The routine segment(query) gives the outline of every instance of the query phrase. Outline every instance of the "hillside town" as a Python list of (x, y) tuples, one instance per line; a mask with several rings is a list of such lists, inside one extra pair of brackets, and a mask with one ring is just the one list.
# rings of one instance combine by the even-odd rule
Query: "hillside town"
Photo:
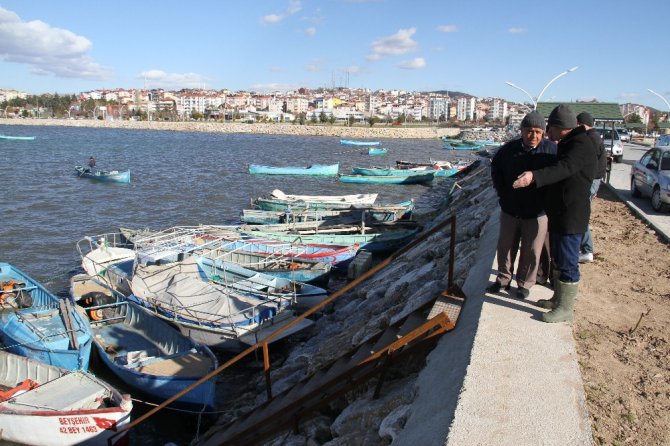
[[(109, 89), (89, 91), (71, 95), (52, 94), (37, 96), (14, 90), (0, 89), (0, 117), (10, 118), (17, 117), (117, 120), (176, 121), (202, 120), (213, 121), (259, 123), (319, 123), (408, 125), (420, 122), (459, 126), (487, 125), (492, 126), (518, 125), (529, 109), (529, 105), (509, 102), (501, 98), (480, 98), (465, 93), (444, 91), (432, 92), (411, 92), (400, 90), (379, 90), (339, 88), (309, 90), (301, 87), (297, 91), (266, 93), (222, 90), (190, 89), (171, 91), (160, 89)], [(639, 104), (618, 104), (624, 121), (643, 124), (647, 132), (668, 121), (668, 115)]]

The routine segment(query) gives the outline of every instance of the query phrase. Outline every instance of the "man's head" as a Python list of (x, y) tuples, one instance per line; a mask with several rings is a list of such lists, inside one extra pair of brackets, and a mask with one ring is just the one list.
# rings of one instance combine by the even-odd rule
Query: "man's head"
[(594, 120), (592, 116), (587, 112), (582, 112), (577, 115), (577, 121), (578, 125), (582, 125), (584, 126), (586, 130), (588, 130), (593, 127), (594, 123)]
[(575, 116), (571, 109), (567, 106), (562, 104), (553, 109), (548, 118), (548, 131), (550, 139), (555, 141), (559, 141), (577, 126), (577, 121)]
[(533, 148), (537, 147), (541, 141), (543, 136), (545, 124), (544, 118), (538, 111), (532, 111), (524, 117), (521, 123), (521, 134), (524, 145)]

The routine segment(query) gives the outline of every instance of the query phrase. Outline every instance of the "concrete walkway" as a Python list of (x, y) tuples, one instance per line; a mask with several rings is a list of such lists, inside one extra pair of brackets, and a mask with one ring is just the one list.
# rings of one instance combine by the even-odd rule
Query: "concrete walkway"
[(548, 324), (539, 320), (542, 310), (531, 304), (536, 300), (550, 298), (553, 292), (544, 286), (533, 286), (528, 302), (513, 298), (503, 291), (497, 295), (487, 294), (485, 288), (496, 279), (495, 249), (498, 231), (499, 212), (495, 212), (484, 229), (475, 263), (462, 289), (468, 298), (456, 329), (443, 337), (428, 359), (428, 363), (418, 379), (418, 394), (404, 429), (394, 443), (401, 445), (508, 445), (512, 446), (539, 445), (591, 445), (592, 438), (583, 385), (570, 323)]

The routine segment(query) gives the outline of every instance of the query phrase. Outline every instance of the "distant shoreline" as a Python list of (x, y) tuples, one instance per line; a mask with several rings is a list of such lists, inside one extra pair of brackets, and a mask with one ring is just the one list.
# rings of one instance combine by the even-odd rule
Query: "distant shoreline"
[(352, 139), (434, 139), (443, 136), (454, 136), (462, 130), (458, 128), (418, 127), (348, 127), (329, 125), (268, 124), (260, 123), (249, 124), (239, 123), (204, 122), (175, 122), (153, 121), (117, 121), (83, 119), (79, 120), (55, 119), (14, 119), (0, 118), (0, 125), (17, 126), (48, 126), (102, 128), (116, 128), (138, 130), (172, 131), (189, 132), (224, 133), (268, 134), (275, 135), (310, 136), (338, 137)]

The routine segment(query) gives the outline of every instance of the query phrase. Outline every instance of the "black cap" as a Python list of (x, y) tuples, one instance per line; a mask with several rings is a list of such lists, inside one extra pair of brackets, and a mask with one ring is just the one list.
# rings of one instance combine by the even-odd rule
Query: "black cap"
[(545, 122), (544, 118), (540, 113), (536, 111), (532, 111), (525, 116), (522, 121), (520, 127), (523, 128), (536, 128), (545, 129)]
[(566, 105), (560, 104), (552, 110), (549, 116), (548, 121), (548, 126), (553, 126), (564, 129), (572, 129), (576, 127), (577, 123), (576, 118), (572, 110)]
[(576, 117), (578, 124), (582, 124), (586, 125), (592, 128), (594, 124), (594, 120), (592, 116), (587, 112), (581, 112)]

